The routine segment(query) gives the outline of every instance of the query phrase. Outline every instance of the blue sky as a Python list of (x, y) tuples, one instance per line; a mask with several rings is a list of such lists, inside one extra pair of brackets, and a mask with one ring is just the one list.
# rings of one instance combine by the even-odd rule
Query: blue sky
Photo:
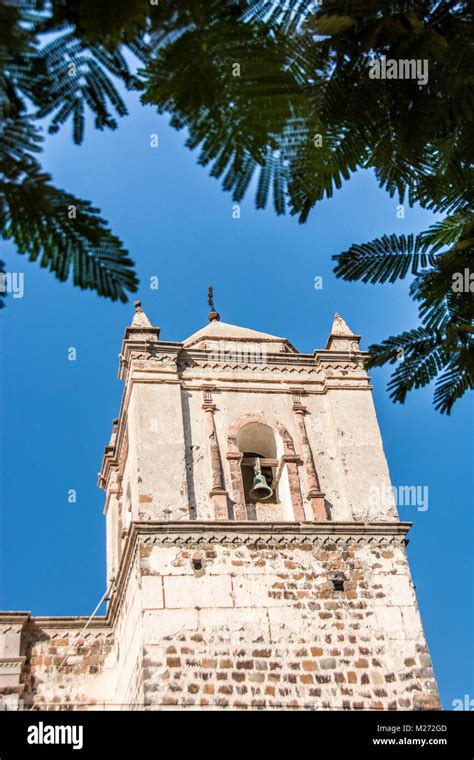
[[(362, 347), (416, 325), (416, 310), (408, 295), (408, 281), (389, 287), (338, 282), (332, 272), (331, 255), (384, 233), (420, 231), (435, 218), (424, 211), (407, 209), (404, 221), (396, 218), (396, 201), (378, 189), (370, 173), (358, 173), (334, 198), (320, 204), (303, 227), (292, 217), (276, 217), (274, 210), (254, 211), (252, 192), (242, 204), (240, 220), (232, 217), (232, 200), (184, 146), (185, 135), (168, 127), (166, 118), (140, 106), (134, 96), (127, 96), (131, 112), (115, 132), (94, 132), (89, 123), (84, 146), (74, 147), (68, 127), (45, 142), (44, 165), (58, 185), (97, 204), (130, 251), (141, 282), (138, 296), (152, 322), (161, 326), (163, 340), (181, 340), (207, 323), (207, 284), (213, 283), (222, 320), (285, 336), (303, 352), (324, 346), (335, 312), (339, 311), (354, 331), (363, 335)], [(56, 281), (51, 274), (19, 257), (12, 246), (2, 242), (0, 255), (9, 271), (26, 273), (24, 298), (10, 298), (0, 316), (2, 327), (0, 406), (3, 420), (0, 531), (0, 609), (27, 609), (38, 615), (89, 615), (105, 590), (104, 494), (95, 486), (104, 447), (108, 441), (112, 419), (118, 415), (122, 387), (117, 378), (118, 356), (125, 327), (132, 320), (133, 304), (115, 304)], [(463, 398), (450, 417), (440, 416), (432, 407), (432, 388), (412, 393), (404, 406), (391, 404), (386, 391), (389, 370), (372, 371), (375, 401), (393, 484), (429, 486), (429, 508), (423, 513), (412, 507), (400, 508), (400, 518), (414, 521), (408, 552), (422, 616), (445, 708), (449, 709), (453, 700), (474, 693), (472, 643), (473, 633), (472, 402)], [(150, 134), (159, 134), (159, 149), (150, 148)], [(150, 290), (150, 277), (159, 277), (159, 290)], [(68, 503), (68, 490), (77, 490), (77, 503)], [(77, 361), (68, 361), (68, 348), (76, 348)], [(323, 289), (313, 288), (316, 276), (323, 277)]]

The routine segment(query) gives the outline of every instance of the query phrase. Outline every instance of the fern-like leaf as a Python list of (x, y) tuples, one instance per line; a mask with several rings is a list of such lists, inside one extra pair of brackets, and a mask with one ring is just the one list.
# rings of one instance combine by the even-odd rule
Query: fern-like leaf
[(334, 270), (337, 277), (352, 281), (360, 280), (365, 283), (393, 283), (399, 279), (403, 279), (409, 274), (415, 275), (422, 269), (435, 264), (435, 257), (428, 249), (431, 243), (420, 236), (415, 238), (411, 235), (385, 235), (366, 244), (352, 245), (348, 250), (332, 257), (337, 262)]

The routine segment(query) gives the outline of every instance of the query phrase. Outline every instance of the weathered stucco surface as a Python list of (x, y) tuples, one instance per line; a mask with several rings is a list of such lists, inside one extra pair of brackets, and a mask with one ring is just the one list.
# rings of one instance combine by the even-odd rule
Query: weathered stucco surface
[[(106, 617), (88, 622), (80, 618), (38, 618), (26, 613), (0, 613), (0, 699), (12, 710), (20, 699), (26, 709), (227, 709), (434, 709), (440, 704), (405, 553), (405, 537), (410, 525), (399, 522), (394, 503), (368, 498), (374, 487), (390, 494), (390, 479), (358, 337), (337, 316), (326, 349), (300, 355), (288, 341), (214, 321), (182, 344), (162, 341), (139, 307), (123, 342), (119, 375), (125, 382), (123, 402), (106, 450), (99, 482), (106, 492), (107, 574), (110, 598)], [(244, 489), (241, 466), (256, 452), (273, 472), (276, 503), (252, 503)]]

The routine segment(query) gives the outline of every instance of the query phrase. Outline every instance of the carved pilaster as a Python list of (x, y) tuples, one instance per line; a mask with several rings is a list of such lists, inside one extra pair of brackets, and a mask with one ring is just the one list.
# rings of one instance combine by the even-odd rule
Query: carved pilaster
[(230, 474), (233, 492), (234, 510), (234, 519), (238, 521), (243, 521), (247, 519), (247, 514), (244, 490), (242, 476), (241, 466), (243, 455), (240, 451), (235, 450), (227, 452), (227, 459), (229, 463)]
[(206, 426), (209, 444), (209, 453), (211, 468), (211, 489), (209, 494), (212, 500), (214, 507), (214, 515), (216, 520), (224, 520), (228, 519), (227, 497), (227, 492), (225, 488), (217, 434), (215, 424), (214, 415), (216, 408), (212, 398), (212, 387), (203, 387), (204, 398), (202, 407), (205, 413), (206, 421)]
[(300, 522), (305, 521), (304, 507), (301, 492), (299, 475), (298, 470), (298, 464), (300, 463), (300, 459), (298, 455), (288, 453), (283, 456), (287, 469), (289, 486), (293, 510), (295, 521)]
[(298, 434), (309, 488), (307, 496), (312, 506), (314, 518), (317, 521), (327, 520), (327, 514), (325, 502), (325, 495), (321, 491), (319, 480), (314, 461), (313, 455), (309, 441), (305, 421), (305, 417), (307, 410), (302, 401), (300, 392), (293, 393), (293, 410), (295, 417)]

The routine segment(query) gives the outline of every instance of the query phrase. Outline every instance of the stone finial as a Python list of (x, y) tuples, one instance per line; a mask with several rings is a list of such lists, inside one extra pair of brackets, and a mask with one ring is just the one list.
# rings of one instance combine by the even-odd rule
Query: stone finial
[(334, 319), (331, 331), (331, 335), (344, 336), (353, 336), (354, 334), (347, 324), (340, 315), (336, 312)]
[(330, 350), (349, 351), (360, 351), (359, 347), (360, 335), (355, 335), (342, 317), (337, 312), (334, 317), (332, 328), (327, 342), (326, 349)]
[(153, 326), (141, 307), (141, 300), (134, 301), (135, 313), (130, 325), (126, 327), (121, 350), (119, 354), (119, 379), (126, 380), (131, 366), (130, 362), (139, 354), (149, 354), (154, 344), (158, 343), (160, 336), (160, 326)]
[(135, 313), (131, 323), (131, 327), (136, 328), (152, 327), (151, 323), (141, 307), (141, 301), (137, 299), (134, 303), (135, 309)]
[(208, 304), (211, 310), (208, 315), (209, 322), (218, 321), (220, 320), (220, 315), (215, 309), (213, 298), (213, 287), (209, 285), (208, 290)]

